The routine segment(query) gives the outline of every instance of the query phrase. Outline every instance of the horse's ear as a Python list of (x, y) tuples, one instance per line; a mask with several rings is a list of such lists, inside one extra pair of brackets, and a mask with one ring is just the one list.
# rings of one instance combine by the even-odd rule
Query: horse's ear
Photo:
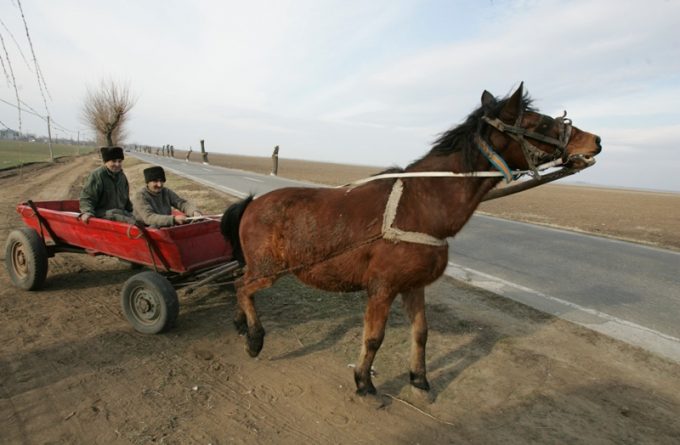
[(523, 95), (523, 81), (518, 88), (507, 101), (500, 114), (500, 119), (507, 122), (511, 122), (514, 121), (521, 111)]
[(496, 103), (496, 99), (495, 98), (491, 93), (486, 90), (485, 89), (481, 97), (481, 103), (483, 108), (486, 108), (491, 106), (495, 104)]

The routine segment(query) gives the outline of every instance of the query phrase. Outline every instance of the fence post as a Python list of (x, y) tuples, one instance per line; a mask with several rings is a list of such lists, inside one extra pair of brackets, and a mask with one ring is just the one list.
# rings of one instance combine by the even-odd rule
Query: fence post
[(276, 176), (278, 172), (278, 159), (279, 147), (277, 144), (274, 148), (272, 156), (272, 170), (270, 174), (274, 176)]
[(205, 151), (204, 140), (200, 140), (202, 159), (202, 160), (204, 164), (209, 164), (208, 159), (208, 153)]

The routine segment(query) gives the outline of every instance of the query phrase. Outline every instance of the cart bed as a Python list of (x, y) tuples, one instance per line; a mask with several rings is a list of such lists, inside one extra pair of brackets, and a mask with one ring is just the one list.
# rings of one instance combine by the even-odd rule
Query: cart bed
[(33, 203), (42, 218), (38, 218), (28, 203), (18, 204), (17, 210), (26, 225), (36, 230), (43, 239), (51, 252), (63, 250), (73, 247), (80, 248), (93, 255), (102, 254), (119, 258), (134, 263), (151, 267), (155, 266), (159, 271), (181, 273), (192, 272), (232, 260), (232, 248), (220, 233), (220, 221), (207, 220), (184, 225), (161, 228), (148, 228), (142, 229), (134, 225), (97, 218), (91, 218), (87, 225), (79, 219), (79, 204), (78, 200), (45, 201)]

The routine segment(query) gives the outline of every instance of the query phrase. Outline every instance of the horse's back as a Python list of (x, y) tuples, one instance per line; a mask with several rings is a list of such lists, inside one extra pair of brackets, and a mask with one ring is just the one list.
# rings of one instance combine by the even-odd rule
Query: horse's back
[(267, 262), (274, 263), (281, 267), (289, 267), (294, 264), (312, 262), (319, 258), (325, 258), (341, 249), (345, 245), (360, 241), (373, 234), (379, 234), (382, 222), (381, 210), (384, 205), (379, 198), (370, 199), (358, 190), (339, 189), (305, 188), (299, 187), (278, 189), (254, 199), (246, 209), (240, 225), (240, 238), (248, 264)]

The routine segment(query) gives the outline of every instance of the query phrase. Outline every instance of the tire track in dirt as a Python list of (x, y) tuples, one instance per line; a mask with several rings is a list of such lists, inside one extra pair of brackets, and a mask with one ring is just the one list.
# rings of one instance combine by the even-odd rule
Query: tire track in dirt
[[(3, 380), (3, 399), (13, 402), (2, 411), (10, 410), (14, 433), (10, 436), (37, 439), (54, 437), (45, 431), (45, 425), (64, 424), (59, 439), (69, 442), (78, 441), (90, 427), (92, 414), (103, 411), (97, 402), (98, 396), (75, 383), (99, 372), (101, 368), (91, 357), (105, 356), (103, 346), (99, 352), (83, 346), (83, 339), (93, 336), (102, 328), (102, 314), (115, 324), (120, 315), (109, 302), (103, 303), (82, 290), (77, 284), (82, 281), (83, 263), (91, 275), (99, 273), (110, 274), (111, 260), (64, 254), (49, 260), (47, 289), (50, 302), (46, 302), (47, 294), (13, 290), (17, 300), (12, 317), (20, 317), (28, 320), (27, 325), (7, 334), (12, 337), (25, 339), (25, 347), (0, 362), (2, 373), (8, 377)], [(37, 201), (48, 200), (77, 199), (85, 176), (99, 165), (97, 157), (82, 156), (59, 161), (48, 167), (37, 166), (0, 179), (0, 186), (9, 191), (0, 200), (4, 218), (2, 234), (3, 242), (10, 230), (24, 225), (15, 211), (16, 203), (32, 199)], [(77, 415), (64, 412), (64, 406), (75, 408), (84, 406)], [(58, 344), (43, 341), (46, 336), (62, 339)], [(46, 303), (54, 308), (49, 314), (40, 315)], [(107, 285), (95, 291), (108, 293)], [(5, 320), (2, 326), (11, 326), (11, 320)], [(115, 275), (116, 264), (114, 259), (113, 270)], [(39, 335), (27, 335), (36, 331)], [(17, 410), (16, 403), (23, 408)]]
[[(243, 368), (226, 362), (220, 356), (208, 360), (213, 363), (207, 367), (198, 361), (181, 356), (176, 369), (199, 382), (192, 393), (204, 410), (203, 414), (216, 422), (224, 422), (226, 417), (233, 423), (232, 428), (243, 429), (251, 436), (257, 437), (259, 433), (266, 430), (273, 431), (282, 438), (293, 439), (299, 443), (332, 443), (331, 436), (312, 433), (305, 426), (300, 424), (299, 419), (289, 407), (304, 394), (303, 390), (286, 393), (283, 387), (287, 379), (283, 378), (276, 381), (266, 380), (267, 383), (256, 383), (258, 379), (251, 380), (243, 375), (251, 375), (255, 377), (257, 373), (245, 374)], [(227, 406), (216, 410), (207, 410), (210, 400), (216, 396), (222, 406), (227, 402)], [(206, 371), (215, 368), (230, 370), (230, 379)], [(224, 413), (225, 409), (229, 412), (227, 417)]]
[[(90, 156), (80, 156), (61, 161), (61, 160), (49, 168), (40, 171), (40, 174), (34, 174), (27, 172), (7, 179), (18, 182), (21, 185), (14, 195), (20, 195), (18, 199), (49, 200), (77, 199), (77, 195), (73, 197), (74, 184), (78, 185), (77, 189), (79, 190), (85, 176), (92, 170), (98, 166), (97, 158)], [(67, 177), (67, 181), (62, 179)]]
[(49, 167), (37, 166), (28, 170), (6, 175), (0, 179), (0, 186), (5, 192), (0, 199), (0, 212), (3, 216), (0, 225), (0, 244), (4, 247), (8, 231), (2, 229), (13, 229), (23, 226), (20, 218), (15, 211), (16, 205), (29, 199), (36, 201), (41, 200), (52, 200), (77, 199), (84, 180), (88, 173), (97, 166), (97, 158), (90, 156), (81, 156), (65, 159), (60, 159)]

